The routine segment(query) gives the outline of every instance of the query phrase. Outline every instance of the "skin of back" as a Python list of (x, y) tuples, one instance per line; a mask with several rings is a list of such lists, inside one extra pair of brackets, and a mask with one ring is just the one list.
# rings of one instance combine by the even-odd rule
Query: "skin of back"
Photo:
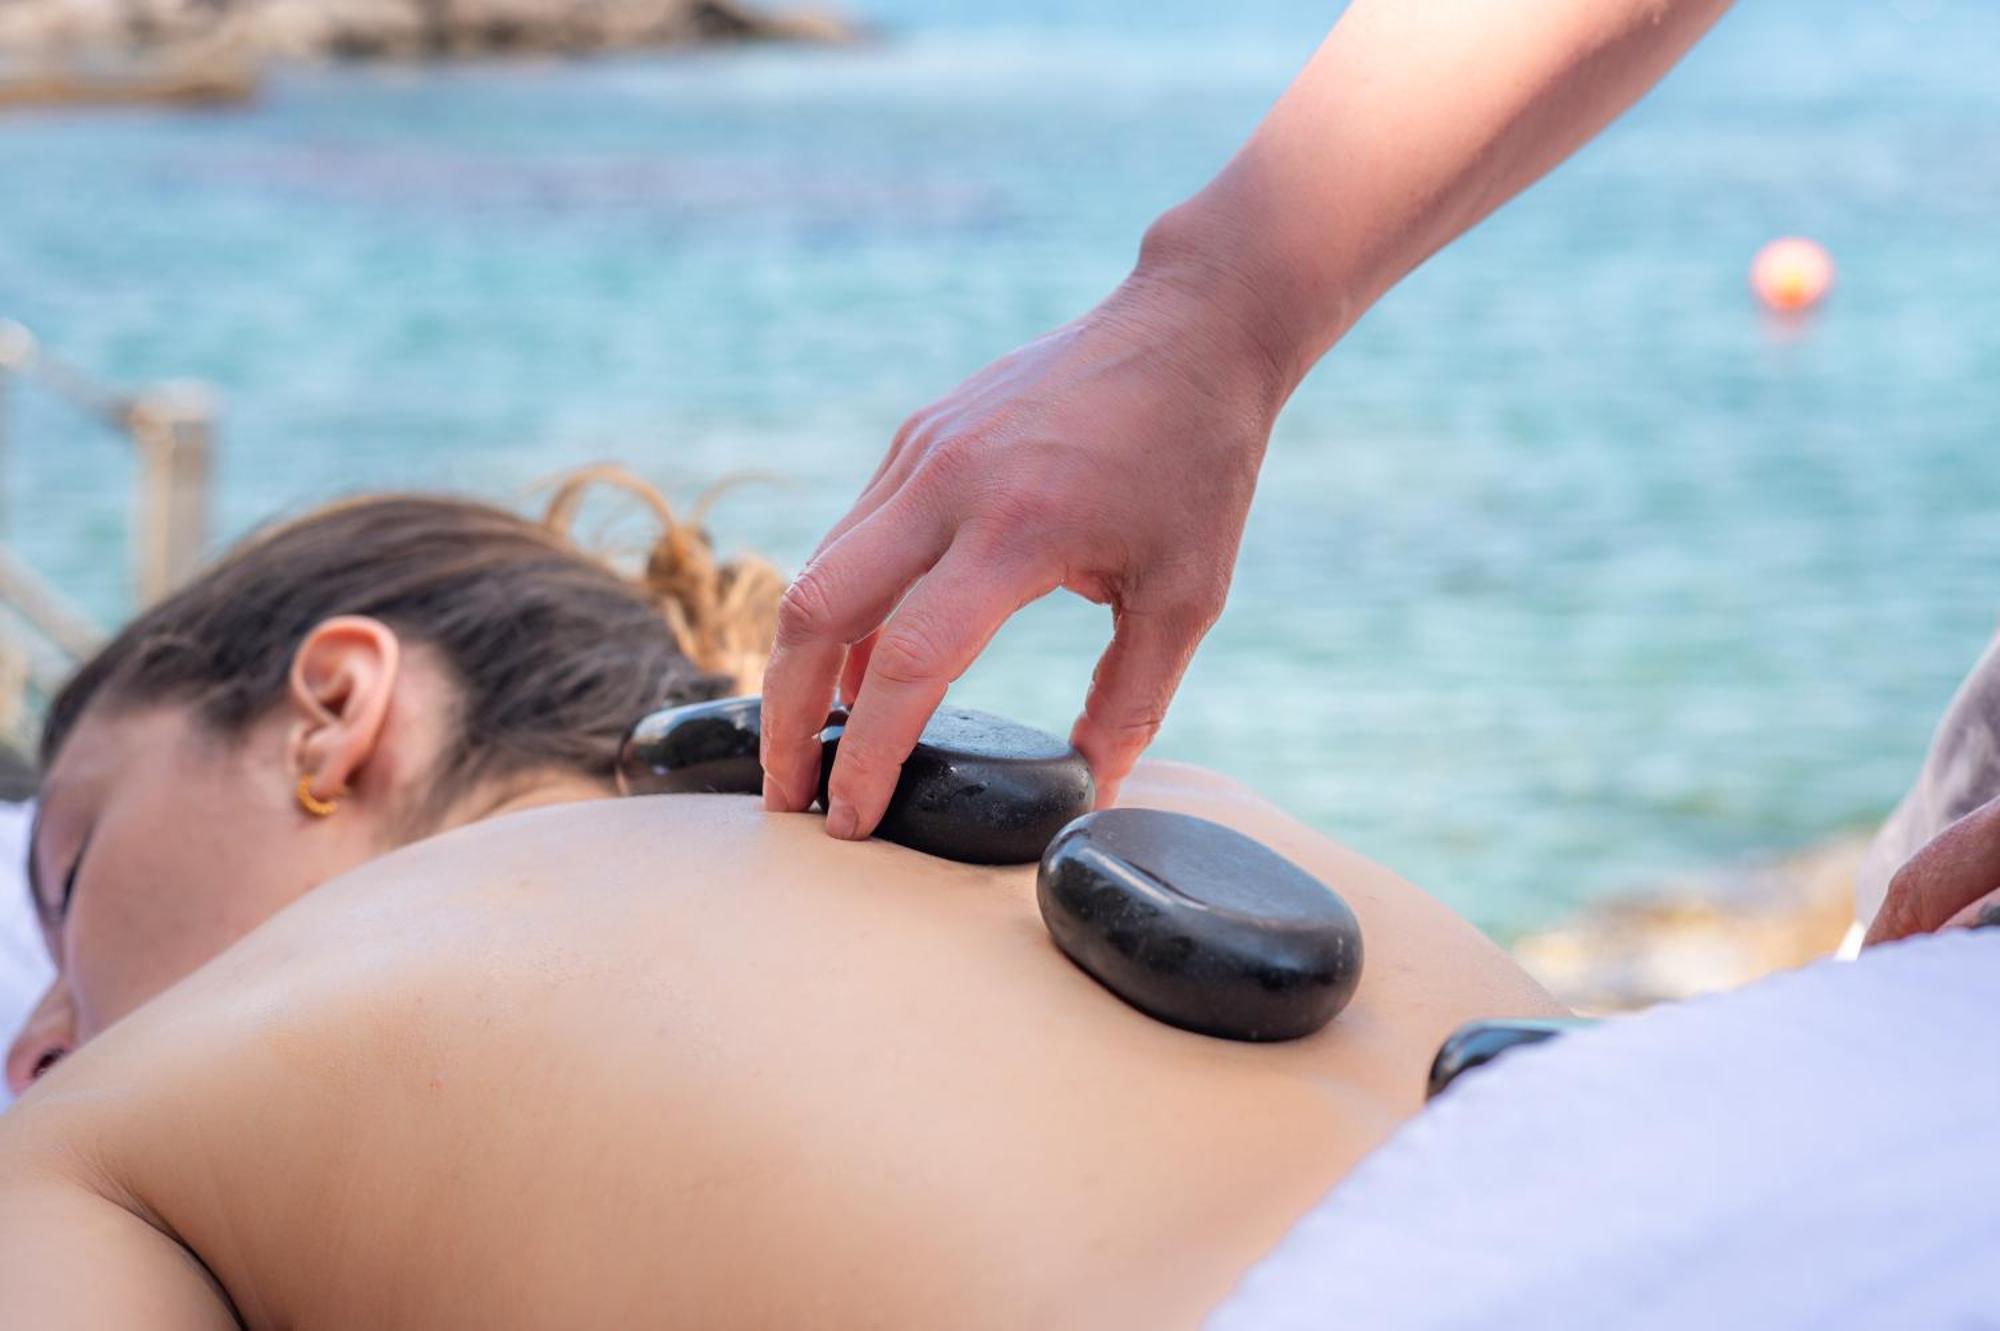
[(1444, 1034), (1471, 1017), (1552, 1015), (1558, 1008), (1489, 941), (1420, 892), (1219, 777), (1150, 764), (1126, 788), (1126, 802), (1191, 812), (1244, 830), (1336, 887), (1361, 918), (1368, 956), (1358, 996), (1330, 1028), (1289, 1045), (1241, 1045), (1169, 1029), (1118, 1002), (1054, 949), (1036, 913), (1033, 869), (958, 866), (883, 843), (830, 844), (811, 819), (767, 815), (745, 797), (671, 797), (570, 804), (510, 815), (415, 844), (314, 891), (50, 1072), (0, 1125), (0, 1284), (25, 1326), (497, 1328), (565, 1325), (1138, 1328), (1193, 1326), (1300, 1214), (1420, 1104), (1426, 1064)]

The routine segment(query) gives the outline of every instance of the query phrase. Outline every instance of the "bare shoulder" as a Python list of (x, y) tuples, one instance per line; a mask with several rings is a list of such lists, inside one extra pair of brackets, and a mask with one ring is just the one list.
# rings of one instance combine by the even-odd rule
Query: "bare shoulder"
[(121, 1059), (89, 1049), (61, 1065), (0, 1120), (0, 1291), (4, 1291), (7, 1324), (59, 1330), (141, 1325), (173, 1331), (222, 1331), (239, 1325), (221, 1285), (178, 1234), (136, 1194), (123, 1170), (125, 1128), (150, 1116), (142, 1081), (126, 1081), (118, 1074)]

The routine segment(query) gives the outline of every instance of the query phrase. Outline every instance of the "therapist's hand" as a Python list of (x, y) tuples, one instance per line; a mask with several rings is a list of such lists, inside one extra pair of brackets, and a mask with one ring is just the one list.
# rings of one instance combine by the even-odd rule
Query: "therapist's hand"
[(855, 704), (830, 781), (829, 832), (847, 838), (871, 833), (927, 716), (1003, 621), (1023, 604), (1060, 586), (1112, 606), (1114, 629), (1072, 737), (1089, 759), (1107, 803), (1155, 730), (1197, 643), (1221, 608), (1270, 424), (1289, 390), (1373, 300), (1422, 260), (1559, 161), (1647, 88), (1726, 7), (1726, 0), (1426, 0), (1353, 0), (1319, 50), (1216, 180), (1154, 224), (1133, 277), (1091, 314), (998, 362), (904, 425), (876, 476), (787, 593), (765, 685), (762, 717), (766, 807), (800, 811), (814, 798), (819, 752), (815, 739), (842, 675)]
[(903, 762), (936, 706), (1009, 615), (1060, 586), (1112, 609), (1112, 631), (1071, 736), (1094, 770), (1100, 803), (1108, 803), (1158, 727), (1192, 654), (1223, 606), (1257, 472), (1275, 414), (1292, 382), (1274, 329), (1228, 298), (1248, 291), (1225, 274), (1189, 271), (1143, 258), (1134, 275), (1097, 309), (996, 362), (902, 425), (874, 477), (792, 584), (780, 608), (776, 646), (765, 677), (762, 722), (766, 808), (798, 812), (814, 800), (820, 759), (816, 736), (838, 689), (852, 707), (829, 783), (828, 832), (843, 839), (869, 836), (886, 807)]
[(1869, 945), (1944, 928), (2000, 925), (2000, 798), (1967, 813), (1942, 831), (1907, 861), (1891, 880), (1884, 902), (1866, 936)]

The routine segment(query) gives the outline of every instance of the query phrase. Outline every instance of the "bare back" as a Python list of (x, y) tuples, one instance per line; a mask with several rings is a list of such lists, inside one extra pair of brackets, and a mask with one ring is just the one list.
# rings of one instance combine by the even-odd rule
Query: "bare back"
[[(1362, 920), (1369, 956), (1357, 999), (1327, 1031), (1287, 1046), (1237, 1045), (1169, 1029), (1123, 1006), (1056, 952), (1036, 916), (1032, 869), (972, 869), (880, 844), (831, 844), (810, 819), (764, 816), (749, 799), (687, 797), (571, 805), (499, 819), (411, 847), (317, 891), (53, 1072), (0, 1126), (0, 1289), (29, 1278), (13, 1238), (34, 1232), (38, 1273), (72, 1262), (105, 1300), (127, 1281), (149, 1311), (174, 1287), (192, 1325), (231, 1325), (222, 1294), (249, 1327), (768, 1326), (1191, 1326), (1312, 1201), (1419, 1104), (1427, 1057), (1454, 1024), (1474, 1016), (1549, 1013), (1554, 1007), (1497, 949), (1421, 893), (1214, 777), (1156, 766), (1127, 788), (1128, 801), (1193, 812), (1239, 827), (1337, 886)], [(50, 1197), (85, 1219), (46, 1225)]]

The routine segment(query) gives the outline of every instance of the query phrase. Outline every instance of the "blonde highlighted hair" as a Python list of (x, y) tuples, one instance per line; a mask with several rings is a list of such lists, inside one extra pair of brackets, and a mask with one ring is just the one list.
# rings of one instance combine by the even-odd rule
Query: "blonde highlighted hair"
[(652, 514), (660, 529), (636, 575), (639, 583), (653, 599), (681, 651), (701, 669), (733, 679), (742, 693), (757, 693), (775, 632), (777, 605), (786, 583), (775, 567), (754, 553), (719, 561), (703, 521), (716, 500), (747, 478), (729, 478), (710, 488), (692, 503), (685, 518), (678, 517), (656, 488), (620, 466), (597, 466), (576, 471), (558, 481), (544, 515), (544, 525), (575, 542), (574, 525), (585, 500), (594, 488), (609, 487), (629, 496)]

